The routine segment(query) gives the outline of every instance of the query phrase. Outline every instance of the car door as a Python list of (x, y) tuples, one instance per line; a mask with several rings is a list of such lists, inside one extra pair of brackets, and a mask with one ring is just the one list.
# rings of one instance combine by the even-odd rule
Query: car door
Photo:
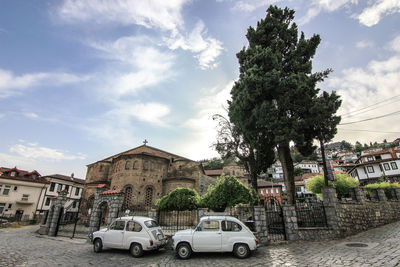
[(113, 222), (105, 233), (104, 236), (104, 244), (106, 247), (117, 248), (121, 248), (123, 244), (123, 239), (125, 231), (125, 221), (123, 220), (117, 220)]
[(127, 221), (124, 237), (124, 246), (125, 248), (129, 248), (131, 243), (134, 241), (139, 241), (139, 242), (144, 240), (144, 232), (146, 232), (141, 230), (143, 229), (140, 223), (139, 223), (133, 220), (129, 221)]
[(221, 250), (225, 252), (227, 252), (232, 251), (233, 247), (233, 243), (236, 241), (241, 241), (243, 235), (242, 230), (242, 226), (239, 224), (235, 222), (228, 220), (225, 220), (221, 221)]
[(196, 229), (193, 235), (192, 239), (192, 243), (194, 251), (203, 252), (208, 252), (221, 251), (221, 236), (220, 223), (218, 220), (214, 220), (210, 219), (211, 220), (206, 220), (202, 221)]

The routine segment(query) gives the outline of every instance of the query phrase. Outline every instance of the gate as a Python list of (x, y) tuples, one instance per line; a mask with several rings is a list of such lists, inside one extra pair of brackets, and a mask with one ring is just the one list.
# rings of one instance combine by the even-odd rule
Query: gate
[(198, 213), (196, 209), (191, 211), (158, 211), (158, 222), (163, 231), (169, 233), (167, 234), (172, 234), (179, 230), (183, 230), (191, 228), (195, 228), (198, 222)]
[(85, 218), (89, 215), (85, 209), (82, 210), (81, 207), (87, 204), (85, 199), (81, 199), (79, 200), (75, 200), (67, 206), (61, 214), (58, 225), (58, 231), (57, 235), (61, 236), (75, 238), (73, 237), (82, 238), (87, 238), (88, 228), (88, 220), (79, 220), (78, 214), (85, 217)]
[(276, 198), (272, 197), (273, 198), (267, 198), (265, 202), (265, 206), (266, 222), (268, 230), (268, 240), (271, 241), (277, 241), (286, 240), (286, 236), (285, 231), (283, 213), (282, 208), (279, 202)]

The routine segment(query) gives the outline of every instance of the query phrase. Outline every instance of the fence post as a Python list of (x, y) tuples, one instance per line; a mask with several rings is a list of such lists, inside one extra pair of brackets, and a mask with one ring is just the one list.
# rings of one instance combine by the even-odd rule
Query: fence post
[(298, 226), (297, 219), (296, 210), (295, 206), (287, 205), (282, 206), (282, 207), (284, 222), (285, 231), (287, 239), (293, 241), (297, 240), (299, 239), (298, 230)]
[(323, 187), (322, 189), (323, 199), (323, 203), (324, 205), (326, 218), (328, 227), (332, 229), (336, 232), (337, 235), (340, 235), (339, 228), (337, 211), (338, 205), (338, 200), (336, 195), (336, 191), (334, 188), (330, 187)]
[(355, 197), (357, 201), (358, 202), (362, 204), (364, 204), (366, 199), (365, 193), (363, 189), (356, 187), (358, 188), (354, 188)]
[(377, 193), (379, 201), (385, 201), (383, 202), (387, 201), (386, 195), (385, 194), (384, 189), (380, 188), (378, 188), (377, 191)]
[(177, 212), (177, 227), (176, 231), (179, 231), (179, 209)]

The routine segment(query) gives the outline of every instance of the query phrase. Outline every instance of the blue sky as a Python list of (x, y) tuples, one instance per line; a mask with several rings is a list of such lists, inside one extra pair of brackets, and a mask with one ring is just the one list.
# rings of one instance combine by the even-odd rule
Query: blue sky
[[(74, 172), (76, 177), (85, 177), (86, 165), (119, 152), (141, 145), (146, 138), (150, 145), (196, 160), (218, 156), (210, 147), (215, 137), (215, 125), (210, 116), (216, 113), (223, 114), (232, 84), (238, 77), (237, 51), (248, 44), (245, 35), (249, 26), (255, 26), (258, 20), (265, 17), (265, 11), (270, 4), (296, 9), (296, 22), (309, 38), (313, 33), (321, 34), (322, 41), (314, 61), (314, 71), (333, 68), (334, 72), (320, 87), (328, 91), (335, 90), (342, 96), (343, 103), (339, 113), (344, 115), (341, 123), (353, 122), (399, 111), (400, 91), (400, 0), (363, 1), (359, 0), (254, 0), (250, 1), (212, 0), (137, 1), (133, 0), (105, 1), (98, 0), (78, 1), (10, 1), (0, 2), (0, 165), (30, 170), (36, 169), (43, 175), (55, 173), (68, 174)], [(399, 113), (379, 119), (339, 126), (339, 131), (334, 140), (358, 141), (362, 142), (392, 140), (400, 136)]]

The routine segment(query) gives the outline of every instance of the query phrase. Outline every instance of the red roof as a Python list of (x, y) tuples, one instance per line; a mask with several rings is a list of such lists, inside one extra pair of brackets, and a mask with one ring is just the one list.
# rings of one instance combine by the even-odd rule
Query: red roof
[(105, 191), (99, 194), (101, 195), (105, 195), (118, 194), (122, 193), (122, 191), (120, 190), (113, 190), (109, 191)]
[(81, 184), (85, 184), (85, 180), (83, 179), (73, 177), (69, 176), (67, 176), (59, 174), (54, 174), (52, 175), (44, 176), (46, 179), (46, 177), (59, 179), (62, 180), (66, 181), (70, 181)]
[(106, 184), (100, 184), (95, 188), (105, 188), (106, 186)]
[[(47, 184), (49, 182), (45, 179), (35, 170), (31, 172), (23, 170), (19, 170), (18, 168), (14, 167), (15, 168), (10, 168), (0, 167), (0, 174), (1, 178), (30, 182), (39, 183), (43, 183)], [(10, 176), (13, 171), (17, 172), (15, 176)], [(34, 174), (35, 175), (37, 176), (35, 178)]]
[(222, 169), (218, 169), (216, 170), (205, 170), (205, 174), (209, 176), (221, 176), (219, 175), (223, 174), (223, 170)]

